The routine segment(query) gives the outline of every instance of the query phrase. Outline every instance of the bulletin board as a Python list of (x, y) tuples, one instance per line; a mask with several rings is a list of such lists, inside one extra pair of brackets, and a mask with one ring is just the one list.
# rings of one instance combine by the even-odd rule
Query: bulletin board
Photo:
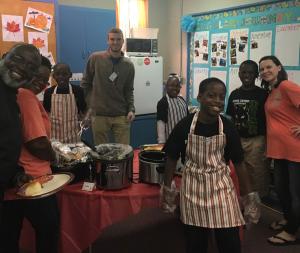
[[(198, 104), (196, 98), (198, 93), (199, 83), (204, 79), (210, 77), (216, 77), (222, 80), (226, 84), (227, 90), (227, 98), (231, 91), (242, 85), (238, 75), (238, 69), (240, 64), (245, 60), (250, 59), (258, 62), (261, 57), (267, 55), (275, 55), (280, 59), (288, 74), (290, 80), (300, 84), (300, 68), (299, 64), (300, 54), (300, 0), (291, 0), (289, 1), (271, 1), (229, 9), (206, 13), (194, 14), (190, 16), (191, 26), (193, 31), (188, 33), (188, 63), (187, 72), (188, 88), (187, 92), (190, 104), (194, 105)], [(261, 82), (258, 78), (257, 84), (259, 87)]]
[[(55, 62), (56, 58), (56, 37), (55, 24), (54, 19), (55, 7), (53, 3), (37, 2), (26, 1), (18, 0), (1, 0), (0, 3), (1, 14), (0, 43), (0, 57), (11, 48), (14, 44), (22, 42), (29, 43), (35, 39), (36, 46), (38, 46), (42, 54), (50, 58), (52, 57)], [(36, 24), (41, 24), (46, 20), (37, 16), (42, 13), (46, 13), (45, 17), (48, 22), (50, 26), (49, 29), (45, 29), (44, 26), (36, 26), (37, 28), (26, 27), (25, 25), (28, 9), (29, 8), (37, 11), (34, 17), (35, 19), (42, 22), (36, 22)], [(38, 34), (41, 34), (41, 39), (39, 40)], [(52, 19), (50, 23), (50, 16)], [(29, 24), (33, 24), (32, 22)]]

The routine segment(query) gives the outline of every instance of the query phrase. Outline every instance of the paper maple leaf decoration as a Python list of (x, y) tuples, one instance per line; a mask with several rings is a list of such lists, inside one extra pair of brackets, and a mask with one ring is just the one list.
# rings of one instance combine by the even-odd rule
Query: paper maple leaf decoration
[(7, 23), (6, 27), (5, 27), (7, 31), (15, 33), (15, 32), (19, 32), (20, 30), (19, 24), (14, 21), (10, 22), (7, 22)]
[(44, 40), (39, 37), (36, 39), (34, 37), (32, 44), (38, 48), (42, 48), (46, 46), (45, 45)]

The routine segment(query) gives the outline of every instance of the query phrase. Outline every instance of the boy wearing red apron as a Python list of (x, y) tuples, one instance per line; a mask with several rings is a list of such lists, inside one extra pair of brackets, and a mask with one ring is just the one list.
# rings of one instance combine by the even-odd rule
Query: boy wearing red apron
[(180, 195), (181, 220), (185, 225), (187, 248), (187, 253), (206, 252), (208, 235), (210, 230), (214, 231), (218, 248), (220, 253), (225, 252), (237, 253), (241, 252), (238, 226), (245, 224), (241, 213), (236, 192), (230, 176), (229, 161), (230, 159), (235, 165), (241, 186), (241, 193), (246, 196), (244, 200), (247, 219), (254, 222), (258, 221), (259, 212), (256, 193), (250, 193), (250, 187), (245, 168), (242, 166), (243, 152), (238, 134), (231, 122), (220, 115), (224, 108), (224, 102), (226, 94), (225, 84), (217, 78), (209, 78), (200, 82), (198, 100), (201, 104), (201, 109), (194, 114), (188, 116), (178, 123), (171, 134), (164, 148), (167, 158), (164, 184), (162, 188), (162, 208), (166, 211), (172, 211), (174, 206), (170, 200), (175, 194), (174, 190), (170, 187), (173, 174), (176, 165), (176, 161), (181, 153), (185, 158), (185, 162), (181, 184)]

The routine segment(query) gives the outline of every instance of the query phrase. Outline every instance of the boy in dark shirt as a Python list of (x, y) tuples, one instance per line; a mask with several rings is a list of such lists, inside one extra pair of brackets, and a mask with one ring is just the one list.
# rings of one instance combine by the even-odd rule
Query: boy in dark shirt
[(229, 97), (227, 110), (226, 112), (232, 119), (238, 131), (241, 138), (242, 148), (243, 146), (245, 164), (249, 174), (251, 182), (254, 187), (254, 190), (259, 192), (261, 198), (268, 194), (269, 180), (270, 177), (267, 164), (267, 160), (265, 156), (265, 140), (266, 128), (264, 106), (268, 93), (265, 90), (255, 85), (255, 80), (259, 75), (257, 63), (251, 60), (246, 60), (240, 65), (239, 72), (239, 76), (242, 83), (242, 86), (232, 92)]
[(213, 229), (220, 252), (241, 253), (238, 226), (245, 224), (241, 213), (239, 203), (230, 174), (228, 163), (229, 159), (234, 163), (239, 180), (243, 204), (245, 209), (244, 216), (253, 222), (258, 222), (259, 212), (257, 200), (257, 193), (253, 193), (247, 177), (247, 172), (243, 164), (243, 152), (237, 131), (231, 122), (220, 114), (224, 109), (224, 104), (226, 92), (226, 86), (222, 81), (216, 78), (209, 78), (202, 81), (199, 86), (198, 100), (201, 105), (200, 109), (194, 114), (188, 116), (178, 123), (173, 130), (166, 143), (164, 148), (167, 158), (164, 176), (164, 184), (161, 189), (161, 205), (164, 211), (169, 212), (174, 211), (174, 197), (176, 193), (171, 183), (177, 160), (181, 153), (185, 153), (185, 161), (180, 190), (180, 201), (181, 219), (184, 224), (186, 236), (187, 253), (198, 252), (201, 248), (201, 252), (206, 252), (209, 231)]

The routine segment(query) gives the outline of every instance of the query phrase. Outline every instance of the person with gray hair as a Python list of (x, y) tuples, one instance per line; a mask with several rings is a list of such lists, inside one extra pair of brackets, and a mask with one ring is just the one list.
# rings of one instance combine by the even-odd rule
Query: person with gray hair
[(21, 133), (21, 124), (19, 114), (19, 109), (16, 101), (17, 89), (30, 82), (34, 76), (36, 74), (41, 63), (41, 57), (37, 48), (30, 44), (18, 44), (11, 48), (4, 56), (0, 63), (0, 124), (0, 221), (1, 219), (1, 208), (3, 199), (4, 191), (12, 181), (18, 172), (17, 165), (21, 149), (21, 142), (22, 138)]

